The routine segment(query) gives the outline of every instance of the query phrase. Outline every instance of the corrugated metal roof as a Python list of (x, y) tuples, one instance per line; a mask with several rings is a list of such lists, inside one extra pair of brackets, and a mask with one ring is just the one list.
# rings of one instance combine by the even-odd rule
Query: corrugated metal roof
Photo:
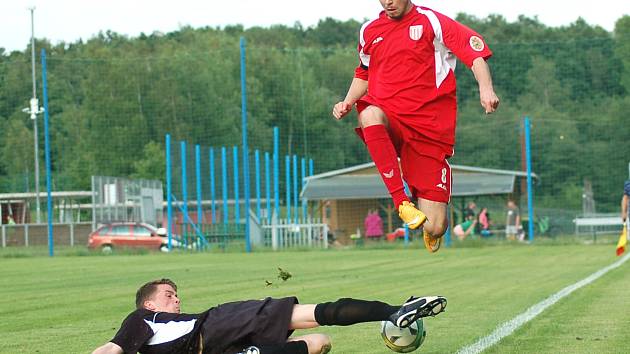
[[(56, 198), (69, 198), (92, 197), (93, 193), (90, 191), (51, 191), (51, 197)], [(0, 200), (15, 199), (32, 199), (36, 198), (37, 194), (33, 192), (28, 192), (24, 193), (0, 193)], [(47, 198), (47, 192), (43, 191), (39, 191), (39, 196), (43, 198)]]
[[(336, 175), (321, 176), (318, 178), (308, 178), (301, 194), (305, 198), (309, 200), (336, 199), (372, 199), (389, 198), (390, 196), (380, 176), (376, 174), (366, 175)], [(509, 174), (489, 172), (484, 173), (478, 172), (457, 173), (453, 171), (452, 197), (479, 195), (506, 194), (513, 191), (516, 174)], [(370, 166), (361, 165), (365, 168)]]
[[(494, 174), (509, 175), (513, 176), (526, 177), (527, 173), (523, 171), (515, 171), (496, 169), (469, 166), (453, 164), (449, 166), (454, 174), (458, 171), (465, 172), (476, 172)], [(366, 169), (372, 168), (375, 166), (374, 162), (369, 162), (367, 163), (361, 164), (341, 169), (334, 170), (312, 176), (306, 177), (307, 180), (325, 178), (342, 175)], [(538, 179), (538, 176), (534, 173), (531, 174), (534, 179)]]
[(302, 193), (302, 197), (310, 200), (333, 199), (368, 199), (389, 198), (389, 194), (382, 180), (379, 175), (368, 175), (348, 176), (340, 175), (327, 178), (315, 179), (309, 179), (303, 188)]
[(452, 196), (492, 195), (495, 194), (507, 194), (513, 192), (515, 179), (515, 175), (486, 173), (453, 173), (453, 177)]

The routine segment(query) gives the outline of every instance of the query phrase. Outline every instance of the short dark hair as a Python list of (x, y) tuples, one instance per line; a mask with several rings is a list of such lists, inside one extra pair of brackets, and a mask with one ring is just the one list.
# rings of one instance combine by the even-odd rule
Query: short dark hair
[(165, 284), (170, 285), (177, 292), (177, 285), (171, 280), (166, 278), (162, 278), (162, 279), (150, 281), (151, 282), (146, 283), (139, 288), (136, 293), (136, 308), (140, 309), (144, 308), (144, 302), (152, 297), (156, 291), (158, 285)]

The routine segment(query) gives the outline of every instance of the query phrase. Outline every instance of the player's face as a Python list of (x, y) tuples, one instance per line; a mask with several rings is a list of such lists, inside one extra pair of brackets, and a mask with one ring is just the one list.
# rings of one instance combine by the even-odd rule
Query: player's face
[(396, 20), (401, 18), (411, 10), (412, 4), (410, 0), (379, 0), (387, 15), (389, 17)]
[(150, 310), (157, 312), (180, 313), (180, 301), (175, 290), (171, 286), (167, 284), (159, 284), (156, 291), (152, 297), (151, 300), (147, 301), (145, 306)]

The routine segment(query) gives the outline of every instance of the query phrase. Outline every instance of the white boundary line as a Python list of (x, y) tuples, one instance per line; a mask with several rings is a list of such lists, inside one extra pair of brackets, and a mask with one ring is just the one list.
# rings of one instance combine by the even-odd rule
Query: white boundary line
[(622, 258), (610, 265), (571, 285), (566, 287), (555, 294), (532, 306), (522, 313), (510, 320), (500, 325), (489, 335), (480, 339), (473, 344), (461, 348), (457, 353), (462, 354), (480, 353), (498, 342), (502, 339), (512, 334), (517, 329), (527, 322), (534, 318), (548, 308), (574, 291), (593, 282), (611, 270), (617, 268), (630, 259), (630, 252)]

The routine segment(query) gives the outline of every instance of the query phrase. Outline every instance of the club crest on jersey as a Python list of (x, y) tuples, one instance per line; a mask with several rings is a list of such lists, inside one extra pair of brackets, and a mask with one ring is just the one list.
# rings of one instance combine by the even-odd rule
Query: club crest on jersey
[(477, 36), (471, 36), (469, 40), (470, 47), (475, 51), (479, 52), (483, 50), (485, 47), (485, 45), (482, 39)]
[(423, 31), (423, 27), (424, 26), (420, 25), (409, 26), (409, 35), (412, 40), (418, 40), (421, 38)]

